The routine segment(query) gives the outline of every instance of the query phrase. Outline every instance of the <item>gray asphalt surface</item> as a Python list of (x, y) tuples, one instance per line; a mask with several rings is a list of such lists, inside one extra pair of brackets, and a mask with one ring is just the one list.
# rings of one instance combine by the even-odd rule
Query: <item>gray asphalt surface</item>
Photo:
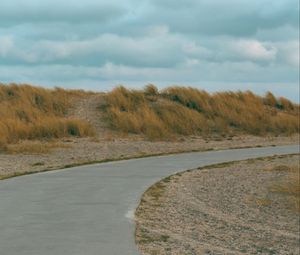
[(7, 255), (135, 255), (139, 254), (134, 241), (134, 223), (133, 218), (134, 212), (144, 191), (151, 185), (162, 178), (180, 171), (217, 163), (280, 154), (299, 153), (299, 146), (282, 146), (276, 147), (230, 150), (180, 154), (122, 161), (91, 165), (18, 177), (0, 181), (0, 255)]

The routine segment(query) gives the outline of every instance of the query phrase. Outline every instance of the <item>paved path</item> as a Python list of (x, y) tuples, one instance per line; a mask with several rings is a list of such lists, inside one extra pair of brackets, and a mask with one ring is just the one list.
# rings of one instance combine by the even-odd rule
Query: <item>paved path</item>
[(196, 153), (187, 153), (175, 155), (137, 159), (78, 167), (69, 169), (24, 176), (0, 181), (0, 255), (7, 255), (134, 255), (138, 254), (134, 241), (134, 226), (133, 217), (134, 211), (142, 194), (150, 185), (164, 177), (179, 171), (215, 163), (280, 154), (299, 153), (299, 146), (283, 146), (277, 147), (231, 150)]

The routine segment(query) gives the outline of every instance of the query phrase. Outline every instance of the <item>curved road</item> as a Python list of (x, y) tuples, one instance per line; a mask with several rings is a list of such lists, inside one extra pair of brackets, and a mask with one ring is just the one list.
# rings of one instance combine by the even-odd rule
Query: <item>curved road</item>
[(299, 153), (299, 145), (291, 146), (230, 150), (189, 153), (129, 160), (77, 167), (70, 169), (54, 171), (14, 178), (0, 181), (0, 255), (138, 255), (134, 240), (134, 227), (133, 214), (143, 192), (151, 185), (162, 178), (180, 171), (206, 165), (236, 160), (281, 154)]

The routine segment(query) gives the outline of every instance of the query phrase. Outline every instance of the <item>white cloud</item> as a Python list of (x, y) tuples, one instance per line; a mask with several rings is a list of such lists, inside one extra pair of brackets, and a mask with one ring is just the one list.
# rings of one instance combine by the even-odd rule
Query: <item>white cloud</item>
[(153, 26), (150, 26), (146, 29), (147, 33), (148, 36), (152, 36), (156, 37), (163, 36), (167, 36), (169, 33), (169, 27), (166, 25), (157, 25)]
[(296, 68), (299, 68), (299, 42), (298, 40), (294, 40), (292, 41), (280, 42), (276, 44), (279, 50), (279, 54), (283, 61), (288, 64)]
[(270, 61), (275, 59), (276, 57), (277, 52), (277, 48), (271, 44), (269, 43), (263, 43), (256, 40), (237, 40), (239, 41), (232, 42), (231, 45), (231, 49), (242, 57), (243, 57), (250, 60), (257, 60)]
[(201, 46), (194, 41), (189, 41), (183, 44), (183, 50), (187, 55), (192, 56), (196, 56), (200, 57), (204, 56), (208, 56), (212, 54), (212, 52), (208, 49), (202, 46)]
[(9, 36), (3, 36), (5, 37), (0, 37), (0, 60), (3, 59), (18, 59), (24, 61), (28, 63), (36, 62), (38, 60), (35, 52), (22, 49), (21, 49), (16, 45), (15, 40), (13, 37)]
[(0, 37), (0, 57), (6, 57), (14, 46), (13, 39), (11, 37), (7, 36), (2, 36), (4, 37)]
[(183, 66), (187, 67), (191, 67), (198, 66), (200, 63), (201, 62), (197, 59), (191, 58), (187, 58), (184, 63)]
[(94, 65), (100, 65), (107, 62), (111, 62), (115, 64), (150, 67), (158, 67), (175, 66), (185, 61), (186, 57), (193, 58), (200, 58), (209, 55), (209, 50), (201, 46), (194, 41), (188, 39), (180, 35), (170, 33), (165, 25), (152, 28), (150, 33), (140, 37), (123, 36), (114, 34), (102, 34), (93, 38), (77, 40), (43, 40), (30, 43), (27, 42), (26, 47), (21, 47), (11, 42), (9, 50), (11, 55), (17, 60), (27, 63), (51, 63), (55, 64), (64, 63), (76, 63), (82, 65), (89, 65), (90, 62)]

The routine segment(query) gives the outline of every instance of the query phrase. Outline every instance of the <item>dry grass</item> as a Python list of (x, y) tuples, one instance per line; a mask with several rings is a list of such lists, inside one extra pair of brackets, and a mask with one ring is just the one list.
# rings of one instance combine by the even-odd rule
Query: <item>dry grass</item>
[(84, 121), (76, 119), (70, 119), (66, 117), (68, 109), (72, 106), (71, 101), (74, 97), (82, 97), (87, 94), (82, 91), (68, 91), (57, 88), (52, 90), (26, 85), (20, 85), (12, 84), (8, 85), (0, 84), (0, 151), (8, 150), (8, 144), (16, 143), (22, 140), (40, 140), (64, 137), (69, 136), (89, 136), (94, 135), (94, 130), (89, 124)]
[[(275, 98), (270, 92), (264, 97), (260, 97), (250, 92), (225, 92), (212, 94), (196, 89), (188, 87), (170, 87), (160, 92), (154, 85), (147, 85), (144, 90), (130, 90), (123, 87), (118, 87), (105, 95), (106, 104), (102, 106), (107, 120), (112, 129), (127, 133), (141, 134), (151, 140), (173, 139), (179, 135), (185, 136), (194, 135), (210, 136), (215, 135), (230, 136), (239, 134), (270, 135), (287, 135), (299, 132), (299, 106), (284, 98)], [(25, 140), (41, 140), (73, 136), (81, 137), (94, 135), (95, 131), (87, 122), (77, 119), (71, 119), (67, 117), (68, 111), (77, 100), (88, 95), (88, 92), (63, 90), (58, 88), (52, 90), (26, 85), (20, 85), (12, 84), (8, 85), (0, 84), (0, 151), (8, 151), (8, 145)]]
[(48, 153), (54, 149), (57, 148), (68, 148), (72, 147), (63, 143), (53, 141), (49, 142), (37, 141), (23, 141), (16, 144), (12, 144), (8, 145), (6, 151), (11, 154), (16, 154), (20, 153), (27, 154), (41, 154)]
[(278, 193), (285, 194), (293, 207), (295, 209), (300, 213), (300, 177), (299, 166), (295, 165), (290, 166), (286, 165), (279, 165), (270, 170), (274, 171), (287, 172), (287, 177), (283, 180), (279, 181), (271, 186), (270, 191)]
[(178, 135), (210, 135), (214, 134), (223, 135), (242, 134), (265, 135), (269, 134), (274, 135), (289, 135), (299, 132), (299, 106), (284, 98), (277, 99), (269, 92), (263, 97), (258, 96), (249, 91), (245, 92), (224, 92), (212, 94), (194, 88), (186, 87), (170, 87), (160, 92), (157, 89), (154, 85), (149, 85), (143, 90), (130, 90), (121, 86), (114, 89), (106, 95), (106, 104), (103, 108), (106, 113), (107, 119), (113, 129), (128, 133), (142, 134), (151, 139), (168, 139)]

